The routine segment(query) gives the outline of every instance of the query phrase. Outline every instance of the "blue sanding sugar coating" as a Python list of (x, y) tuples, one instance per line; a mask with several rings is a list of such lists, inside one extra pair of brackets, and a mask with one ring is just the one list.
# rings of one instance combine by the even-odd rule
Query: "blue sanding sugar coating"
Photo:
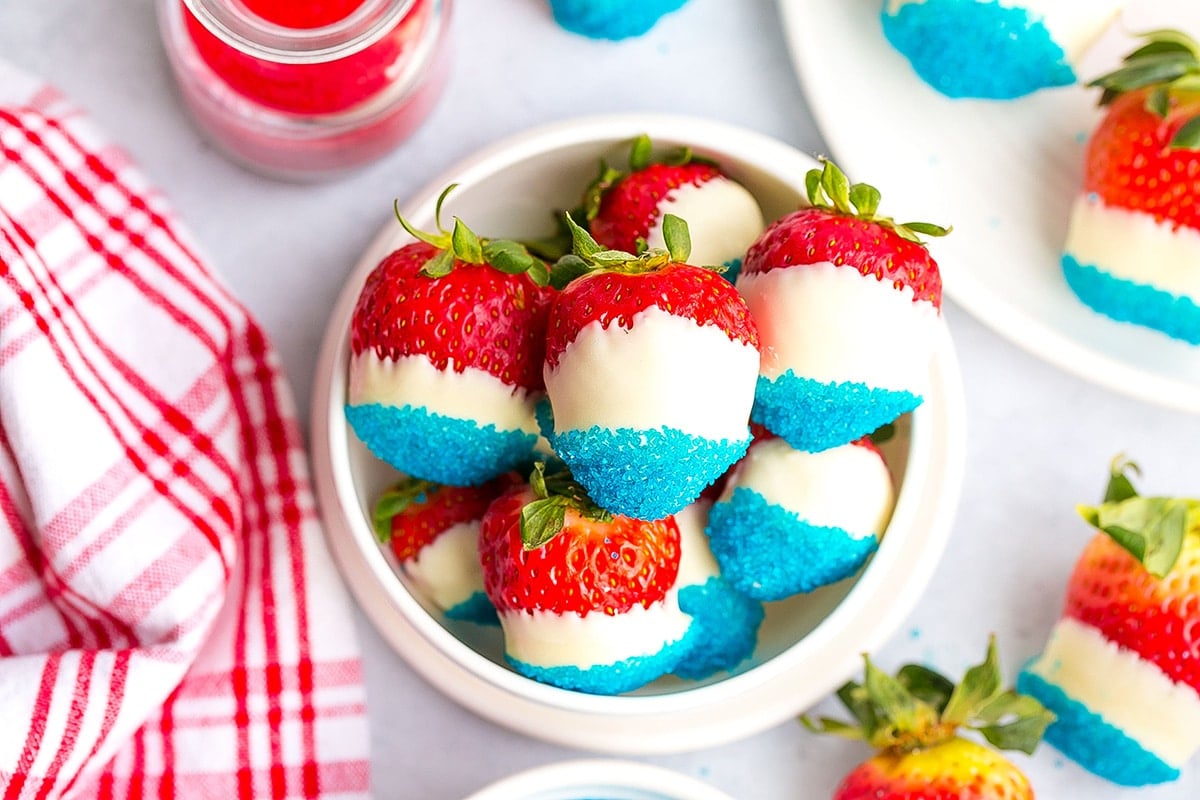
[(499, 617), (495, 607), (485, 593), (481, 591), (477, 591), (465, 600), (445, 610), (445, 616), (449, 619), (487, 625), (499, 625)]
[(1200, 306), (1190, 298), (1175, 295), (1153, 286), (1118, 278), (1092, 265), (1083, 265), (1068, 253), (1062, 256), (1062, 269), (1068, 285), (1083, 302), (1094, 310), (1118, 321), (1131, 323), (1151, 328), (1191, 344), (1200, 344)]
[(1076, 76), (1061, 46), (1055, 42), (1040, 18), (1021, 7), (1012, 7), (982, 0), (926, 0), (902, 6), (895, 15), (889, 14), (885, 3), (882, 20), (884, 34), (894, 47), (910, 61), (915, 72), (927, 83), (946, 96), (957, 98), (1014, 99), (1044, 88), (1075, 84)]
[(564, 688), (593, 694), (610, 695), (619, 694), (637, 689), (673, 671), (685, 651), (686, 636), (675, 642), (667, 643), (656, 653), (632, 657), (611, 664), (595, 665), (585, 668), (573, 666), (561, 666), (544, 667), (520, 661), (506, 655), (508, 662), (518, 673), (541, 682)]
[(347, 405), (345, 411), (347, 419), (357, 435), (376, 456), (407, 475), (439, 483), (458, 486), (479, 485), (507, 471), (520, 468), (530, 461), (537, 437), (520, 430), (502, 431), (492, 424), (481, 426), (472, 421), (432, 413), (422, 406)]
[(593, 428), (558, 432), (550, 440), (554, 450), (595, 502), (612, 513), (645, 520), (657, 520), (679, 511), (697, 499), (703, 490), (744, 455), (750, 442), (749, 427), (745, 438), (740, 440), (709, 440), (666, 427), (649, 430)]
[(595, 39), (618, 40), (642, 35), (651, 29), (661, 17), (682, 7), (688, 0), (550, 0), (550, 6), (556, 22), (566, 30)]
[(1180, 778), (1180, 770), (1167, 764), (1144, 748), (1118, 728), (1112, 725), (1039, 675), (1023, 670), (1018, 677), (1016, 689), (1020, 693), (1033, 696), (1057, 716), (1045, 732), (1044, 740), (1086, 769), (1118, 785), (1137, 786), (1170, 782)]
[(729, 671), (751, 656), (757, 643), (757, 634), (764, 617), (764, 609), (761, 602), (748, 597), (737, 591), (720, 576), (713, 576), (701, 584), (686, 586), (678, 591), (679, 608), (694, 618), (685, 637), (686, 652), (673, 673), (681, 678), (700, 680), (721, 671)]
[(713, 504), (706, 529), (712, 551), (720, 567), (722, 577), (736, 589), (753, 598), (765, 601), (779, 600), (841, 580), (855, 574), (877, 547), (876, 536), (857, 538), (840, 528), (813, 525), (789, 510), (768, 502), (760, 493), (745, 487), (736, 487), (729, 499)]
[(759, 375), (751, 419), (782, 438), (795, 449), (808, 452), (817, 452), (846, 444), (873, 432), (920, 405), (923, 398), (906, 391), (896, 391), (870, 387), (858, 382), (824, 383), (808, 378), (800, 378), (790, 369), (773, 380)]

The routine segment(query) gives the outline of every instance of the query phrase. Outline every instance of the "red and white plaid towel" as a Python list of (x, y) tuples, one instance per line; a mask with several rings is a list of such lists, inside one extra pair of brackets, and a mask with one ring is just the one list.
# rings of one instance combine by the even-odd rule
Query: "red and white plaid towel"
[(68, 797), (325, 798), (366, 796), (368, 743), (360, 665), (348, 603), (321, 541), (299, 428), (276, 355), (255, 322), (207, 268), (161, 198), (128, 160), (58, 93), (0, 63), (0, 705), (0, 800)]

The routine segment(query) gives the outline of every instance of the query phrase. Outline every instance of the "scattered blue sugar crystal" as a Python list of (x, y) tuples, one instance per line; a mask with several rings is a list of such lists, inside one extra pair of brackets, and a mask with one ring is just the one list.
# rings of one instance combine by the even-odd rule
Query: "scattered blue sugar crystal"
[(888, 0), (881, 15), (884, 34), (893, 47), (906, 57), (919, 77), (944, 95), (955, 98), (1014, 99), (1045, 88), (1075, 84), (1077, 78), (1064, 50), (1054, 39), (1040, 17), (1021, 7), (984, 0), (926, 0), (895, 5)]
[(677, 512), (697, 499), (703, 490), (745, 454), (750, 441), (749, 428), (743, 440), (709, 440), (666, 427), (649, 430), (593, 428), (582, 430), (570, 430), (554, 433), (550, 441), (556, 453), (569, 466), (574, 477), (598, 505), (613, 513), (638, 519), (657, 520)]
[(809, 452), (818, 452), (849, 443), (873, 432), (919, 406), (923, 398), (909, 392), (874, 388), (855, 382), (826, 383), (798, 376), (790, 369), (773, 379), (759, 376), (751, 417), (752, 421), (762, 425), (796, 449)]
[(557, 23), (566, 30), (595, 39), (618, 40), (639, 36), (647, 32), (665, 15), (682, 7), (688, 0), (550, 0), (551, 11)]
[(743, 263), (743, 259), (739, 258), (735, 258), (724, 263), (725, 270), (721, 275), (731, 283), (736, 283), (737, 278), (741, 271)]
[(682, 678), (700, 680), (723, 671), (729, 671), (750, 657), (756, 647), (758, 630), (764, 618), (763, 604), (739, 592), (720, 576), (712, 576), (703, 583), (682, 587), (678, 594), (680, 609), (694, 618), (684, 639), (685, 653), (673, 673)]
[(757, 491), (737, 486), (728, 499), (715, 503), (710, 511), (706, 530), (712, 552), (720, 567), (722, 577), (734, 588), (750, 597), (765, 601), (781, 600), (799, 593), (805, 593), (854, 575), (878, 546), (876, 536), (855, 536), (843, 529), (813, 525), (791, 511), (769, 502)]
[(423, 407), (363, 404), (345, 406), (346, 418), (358, 437), (374, 455), (407, 475), (448, 485), (461, 486), (479, 485), (508, 471), (521, 468), (531, 459), (537, 436), (521, 430), (500, 430), (491, 424), (481, 426), (471, 421), (432, 413)]
[(1117, 277), (1094, 266), (1081, 264), (1070, 253), (1062, 256), (1062, 269), (1068, 285), (1081, 301), (1096, 311), (1117, 321), (1135, 324), (1154, 329), (1191, 344), (1200, 345), (1200, 305), (1188, 297), (1175, 295), (1151, 285), (1138, 283)]

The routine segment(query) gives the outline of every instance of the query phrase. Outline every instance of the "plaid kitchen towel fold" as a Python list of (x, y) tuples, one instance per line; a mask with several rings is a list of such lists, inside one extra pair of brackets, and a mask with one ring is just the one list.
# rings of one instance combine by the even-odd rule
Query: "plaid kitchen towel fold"
[(0, 63), (0, 653), (0, 798), (114, 797), (245, 798), (366, 797), (368, 744), (361, 670), (348, 601), (321, 541), (301, 435), (275, 353), (255, 322), (207, 267), (161, 197), (122, 153), (58, 92)]

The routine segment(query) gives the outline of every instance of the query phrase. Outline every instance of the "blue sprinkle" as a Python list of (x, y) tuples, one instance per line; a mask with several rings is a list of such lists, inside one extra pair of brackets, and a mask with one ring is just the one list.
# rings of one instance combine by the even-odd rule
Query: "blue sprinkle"
[(770, 503), (759, 493), (745, 487), (736, 487), (728, 500), (717, 502), (710, 511), (706, 532), (723, 577), (736, 589), (753, 598), (765, 601), (779, 600), (850, 577), (862, 566), (877, 547), (876, 536), (856, 538), (843, 529), (813, 525), (789, 510)]
[(922, 633), (919, 628), (912, 628), (909, 632), (909, 639), (915, 641), (921, 638)]
[(640, 519), (657, 520), (677, 512), (697, 499), (702, 491), (744, 455), (750, 441), (748, 426), (746, 438), (738, 441), (705, 439), (665, 427), (653, 430), (605, 429), (594, 426), (585, 430), (570, 430), (552, 434), (550, 441), (555, 451), (595, 502), (612, 513)]
[(550, 0), (550, 7), (556, 22), (566, 30), (595, 39), (620, 40), (641, 35), (649, 31), (661, 17), (682, 7), (687, 0)]
[(1055, 42), (1043, 22), (1022, 7), (1009, 7), (998, 2), (963, 2), (959, 0), (925, 0), (924, 2), (904, 5), (893, 15), (884, 10), (881, 16), (884, 34), (894, 47), (908, 59), (921, 79), (946, 96), (956, 98), (1010, 99), (1023, 96), (1043, 88), (1071, 85), (1076, 82), (1076, 76), (1061, 46)]
[(502, 431), (492, 424), (481, 426), (472, 421), (432, 413), (423, 407), (366, 404), (345, 407), (347, 420), (357, 435), (376, 456), (407, 475), (439, 483), (458, 486), (480, 485), (505, 472), (522, 467), (531, 459), (536, 437), (521, 430)]
[(538, 681), (560, 687), (593, 694), (610, 695), (619, 694), (637, 689), (671, 672), (685, 651), (685, 638), (675, 642), (665, 644), (657, 653), (631, 657), (611, 664), (595, 665), (585, 668), (567, 665), (544, 667), (520, 661), (506, 655), (507, 661), (518, 673)]
[(919, 406), (923, 399), (909, 392), (872, 388), (857, 382), (826, 383), (799, 377), (790, 369), (773, 380), (759, 375), (751, 419), (782, 438), (795, 449), (810, 452), (817, 452), (846, 444), (873, 432)]
[(1057, 717), (1046, 731), (1043, 739), (1084, 768), (1116, 784), (1124, 786), (1139, 786), (1174, 781), (1180, 777), (1180, 770), (1169, 765), (1145, 749), (1122, 731), (1045, 679), (1025, 669), (1018, 676), (1016, 691), (1035, 697)]
[(735, 283), (737, 278), (740, 273), (743, 263), (743, 258), (734, 258), (724, 262), (725, 270), (721, 275), (731, 283)]
[(1086, 144), (1089, 138), (1089, 133), (1086, 131), (1080, 131), (1075, 134), (1075, 142), (1078, 144)]
[(1175, 295), (1153, 286), (1118, 278), (1094, 266), (1081, 264), (1069, 254), (1062, 256), (1062, 269), (1068, 285), (1083, 302), (1094, 310), (1115, 320), (1145, 326), (1194, 345), (1200, 344), (1200, 306), (1190, 298)]
[(686, 652), (673, 674), (683, 678), (699, 680), (721, 671), (729, 671), (751, 656), (757, 643), (757, 633), (765, 615), (762, 603), (737, 592), (720, 576), (712, 576), (705, 583), (681, 587), (678, 596), (680, 609), (694, 618), (685, 637)]
[(445, 616), (449, 619), (487, 625), (499, 625), (499, 616), (493, 604), (484, 592), (477, 591), (465, 600), (445, 610)]

